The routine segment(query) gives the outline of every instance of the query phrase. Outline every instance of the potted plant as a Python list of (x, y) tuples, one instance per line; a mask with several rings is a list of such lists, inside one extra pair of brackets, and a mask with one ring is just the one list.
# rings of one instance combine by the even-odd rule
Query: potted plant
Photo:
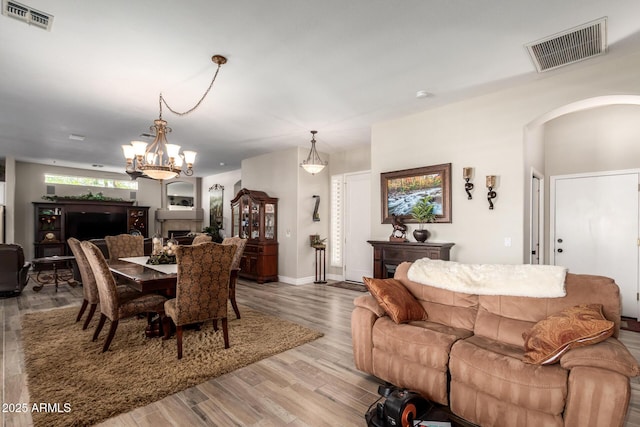
[(417, 242), (422, 242), (426, 241), (430, 234), (429, 231), (423, 228), (425, 223), (429, 223), (435, 221), (436, 215), (434, 212), (435, 207), (432, 196), (425, 196), (414, 205), (411, 210), (411, 215), (419, 224), (419, 228), (413, 231), (413, 235)]
[(220, 243), (224, 240), (220, 234), (220, 229), (217, 223), (215, 221), (211, 226), (205, 227), (203, 228), (202, 232), (211, 236), (212, 237), (212, 241), (216, 243)]

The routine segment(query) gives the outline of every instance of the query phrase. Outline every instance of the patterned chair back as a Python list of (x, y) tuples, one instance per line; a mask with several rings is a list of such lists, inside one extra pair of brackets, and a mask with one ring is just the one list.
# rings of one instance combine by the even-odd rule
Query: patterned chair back
[(116, 261), (120, 258), (127, 257), (135, 257), (144, 256), (144, 237), (140, 235), (135, 236), (127, 234), (121, 234), (116, 236), (105, 236), (105, 240), (109, 253), (109, 261), (112, 262)]
[(215, 243), (205, 243), (200, 245), (180, 246), (176, 249), (177, 269), (176, 308), (176, 316), (173, 320), (176, 325), (183, 325), (226, 317), (227, 309), (228, 290), (231, 264), (236, 250), (235, 246), (223, 245)]
[(88, 241), (82, 241), (81, 246), (90, 265), (96, 282), (99, 296), (101, 313), (112, 321), (119, 319), (118, 312), (118, 300), (116, 282), (102, 253), (96, 245)]
[(84, 298), (89, 304), (97, 304), (99, 301), (98, 289), (94, 275), (88, 260), (81, 246), (81, 242), (77, 239), (72, 237), (67, 240), (67, 242), (75, 258), (80, 274), (82, 283)]
[(202, 234), (195, 236), (191, 244), (193, 245), (197, 245), (203, 243), (207, 243), (212, 242), (212, 237), (206, 234)]
[(222, 245), (236, 245), (236, 250), (231, 267), (231, 269), (237, 269), (240, 267), (240, 263), (247, 241), (248, 240), (238, 237), (228, 237), (223, 240)]

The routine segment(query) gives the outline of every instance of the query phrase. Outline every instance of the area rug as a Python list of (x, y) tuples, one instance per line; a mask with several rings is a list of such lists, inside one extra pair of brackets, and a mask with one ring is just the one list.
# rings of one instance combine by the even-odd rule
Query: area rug
[(88, 330), (81, 330), (82, 322), (74, 323), (78, 307), (25, 314), (22, 318), (22, 330), (25, 361), (31, 405), (46, 403), (42, 412), (32, 411), (34, 426), (81, 426), (92, 425), (111, 417), (154, 402), (172, 394), (265, 358), (319, 338), (322, 334), (291, 322), (241, 307), (242, 319), (237, 319), (232, 315), (229, 321), (230, 349), (224, 349), (222, 331), (215, 332), (210, 321), (200, 331), (185, 330), (183, 340), (183, 358), (178, 361), (175, 336), (166, 341), (145, 337), (146, 319), (133, 318), (121, 321), (109, 350), (105, 353), (100, 353), (109, 327), (108, 320), (96, 343), (91, 340), (99, 315), (94, 316)]
[(621, 320), (621, 329), (627, 330), (635, 332), (640, 332), (640, 322), (633, 318), (626, 317), (622, 317)]
[(333, 283), (326, 284), (329, 286), (357, 291), (362, 292), (367, 292), (367, 290), (364, 284), (351, 283), (342, 281)]

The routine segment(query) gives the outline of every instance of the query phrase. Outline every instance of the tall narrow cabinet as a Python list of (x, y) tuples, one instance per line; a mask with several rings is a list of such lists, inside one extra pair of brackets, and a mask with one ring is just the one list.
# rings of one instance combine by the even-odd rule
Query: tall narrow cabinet
[(278, 251), (277, 228), (277, 209), (278, 199), (268, 196), (264, 191), (241, 189), (231, 202), (232, 213), (231, 230), (232, 236), (246, 238), (247, 242), (240, 265), (240, 277), (255, 280), (259, 283), (278, 280)]
[(34, 203), (35, 220), (34, 221), (34, 257), (38, 258), (52, 256), (60, 256), (65, 255), (65, 240), (66, 236), (65, 229), (65, 208), (53, 203)]

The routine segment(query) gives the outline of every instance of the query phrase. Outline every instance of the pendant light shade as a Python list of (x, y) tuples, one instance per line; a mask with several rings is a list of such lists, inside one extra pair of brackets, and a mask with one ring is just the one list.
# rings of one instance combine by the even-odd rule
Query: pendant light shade
[(309, 132), (311, 132), (312, 136), (311, 142), (312, 146), (307, 159), (303, 161), (300, 165), (305, 171), (313, 175), (322, 171), (328, 162), (322, 160), (319, 155), (316, 149), (315, 142), (316, 144), (315, 135), (318, 131), (313, 130)]

